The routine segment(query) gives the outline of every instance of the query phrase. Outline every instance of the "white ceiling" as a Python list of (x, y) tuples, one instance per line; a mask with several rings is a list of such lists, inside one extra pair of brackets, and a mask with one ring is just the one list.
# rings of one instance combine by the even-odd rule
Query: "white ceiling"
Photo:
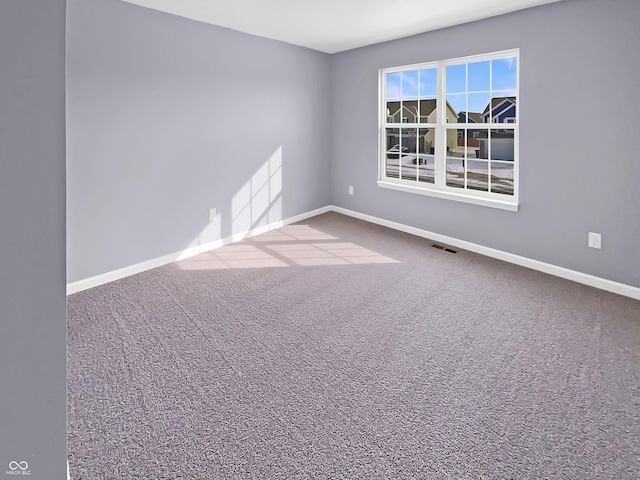
[(494, 16), (561, 0), (123, 0), (131, 3), (208, 23), (329, 53), (337, 52)]

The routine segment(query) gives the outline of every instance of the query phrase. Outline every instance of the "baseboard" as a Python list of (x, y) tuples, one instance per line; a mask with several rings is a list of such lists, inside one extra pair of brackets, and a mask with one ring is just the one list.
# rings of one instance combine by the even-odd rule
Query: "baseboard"
[(387, 220), (336, 206), (330, 206), (329, 210), (369, 222), (440, 242), (465, 250), (477, 253), (542, 272), (631, 298), (640, 300), (640, 288), (620, 283), (539, 261), (454, 238)]
[(228, 237), (130, 266), (67, 284), (67, 295), (94, 287), (135, 274), (139, 273), (206, 252), (240, 240), (264, 233), (268, 231), (324, 213), (332, 211), (383, 226), (440, 242), (462, 249), (563, 278), (600, 289), (635, 299), (640, 300), (640, 288), (616, 282), (510, 253), (410, 226), (336, 206), (330, 205)]
[(301, 221), (314, 216), (330, 211), (331, 208), (328, 206), (317, 209), (244, 232), (211, 242), (193, 247), (187, 249), (126, 267), (67, 284), (67, 295), (75, 293), (155, 268), (180, 260), (188, 258), (209, 251), (219, 248), (230, 243), (236, 242), (246, 238), (252, 237), (289, 224)]

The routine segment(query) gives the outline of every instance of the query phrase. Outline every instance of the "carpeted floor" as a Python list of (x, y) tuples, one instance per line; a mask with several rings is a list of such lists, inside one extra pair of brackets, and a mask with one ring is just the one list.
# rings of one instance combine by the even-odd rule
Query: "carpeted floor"
[(431, 247), (429, 241), (330, 212), (218, 250), (73, 295), (68, 298), (68, 444), (71, 479), (615, 479), (640, 479), (640, 302), (464, 251), (455, 254)]

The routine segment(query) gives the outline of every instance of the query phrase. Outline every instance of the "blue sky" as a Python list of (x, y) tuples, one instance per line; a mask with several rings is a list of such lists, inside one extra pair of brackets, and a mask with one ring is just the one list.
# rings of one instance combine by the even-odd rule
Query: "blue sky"
[[(446, 66), (446, 85), (447, 99), (456, 111), (482, 112), (489, 102), (490, 94), (494, 97), (515, 95), (517, 58), (510, 57), (463, 64)], [(410, 100), (421, 98), (436, 98), (436, 79), (437, 73), (435, 68), (387, 74), (386, 79), (386, 85), (387, 101)]]

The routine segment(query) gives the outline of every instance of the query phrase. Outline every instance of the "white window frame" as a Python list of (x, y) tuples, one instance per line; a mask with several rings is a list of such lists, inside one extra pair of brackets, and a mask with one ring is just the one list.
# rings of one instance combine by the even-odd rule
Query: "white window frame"
[[(379, 69), (379, 124), (378, 187), (391, 189), (502, 209), (517, 212), (519, 201), (519, 120), (520, 114), (519, 85), (520, 58), (518, 49), (502, 51), (432, 62), (383, 69)], [(514, 158), (513, 162), (514, 188), (513, 195), (480, 191), (464, 188), (446, 186), (446, 151), (447, 129), (469, 129), (469, 123), (457, 123), (457, 118), (452, 122), (447, 118), (446, 97), (445, 87), (446, 83), (446, 67), (452, 65), (504, 58), (515, 57), (517, 61), (516, 78), (516, 98), (518, 98), (518, 109), (515, 118), (504, 123), (497, 123), (489, 115), (489, 123), (473, 123), (473, 129), (496, 129), (498, 125), (514, 131)], [(386, 74), (415, 70), (427, 69), (437, 67), (437, 96), (438, 102), (437, 123), (420, 123), (412, 124), (387, 122), (386, 109)], [(435, 176), (433, 184), (406, 179), (386, 177), (386, 128), (426, 128), (435, 129)]]

